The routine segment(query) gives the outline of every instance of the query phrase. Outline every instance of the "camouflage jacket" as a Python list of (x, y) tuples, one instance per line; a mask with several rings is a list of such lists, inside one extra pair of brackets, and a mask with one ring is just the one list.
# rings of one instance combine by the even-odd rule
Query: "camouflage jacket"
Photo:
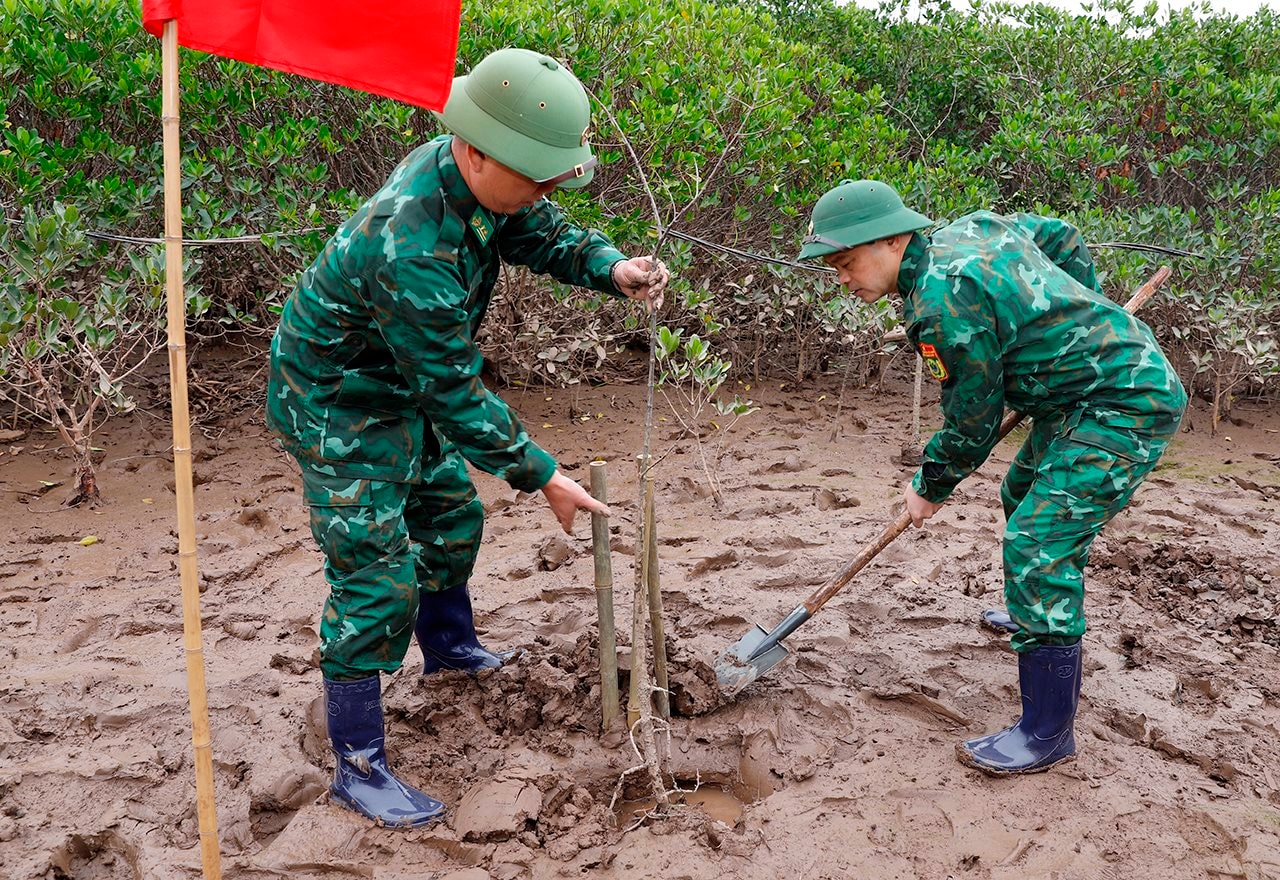
[(1077, 229), (1064, 221), (1028, 214), (1001, 215), (976, 211), (927, 236), (916, 233), (906, 248), (898, 277), (908, 336), (923, 356), (929, 373), (940, 382), (944, 424), (925, 446), (924, 464), (911, 485), (923, 498), (937, 503), (946, 499), (957, 484), (985, 460), (998, 439), (998, 429), (1006, 406), (1037, 419), (1060, 419), (1075, 438), (1137, 460), (1152, 460), (1164, 447), (1146, 442), (1151, 433), (1176, 425), (1186, 401), (1185, 391), (1148, 327), (1102, 293), (1090, 255)]
[(480, 381), (482, 357), (474, 341), (504, 260), (569, 283), (619, 295), (609, 276), (614, 263), (624, 258), (601, 233), (576, 228), (546, 199), (513, 215), (495, 215), (480, 206), (468, 188), (451, 153), (451, 136), (440, 137), (415, 150), (400, 163), (382, 188), (336, 231), (286, 302), (272, 344), (266, 413), (268, 426), (298, 459), (338, 476), (411, 482), (420, 479), (423, 457), (436, 454), (445, 438), (473, 465), (529, 492), (543, 487), (555, 472), (555, 460), (530, 439), (515, 413)]

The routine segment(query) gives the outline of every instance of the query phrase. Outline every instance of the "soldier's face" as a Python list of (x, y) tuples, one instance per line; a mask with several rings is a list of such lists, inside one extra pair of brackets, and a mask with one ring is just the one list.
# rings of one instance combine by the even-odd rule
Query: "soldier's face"
[(902, 250), (896, 246), (896, 237), (863, 244), (826, 256), (824, 261), (836, 271), (840, 283), (854, 295), (869, 304), (896, 290)]
[(492, 213), (511, 214), (531, 206), (555, 189), (555, 184), (540, 184), (483, 154), (478, 154), (479, 158), (473, 166), (472, 190), (480, 204)]

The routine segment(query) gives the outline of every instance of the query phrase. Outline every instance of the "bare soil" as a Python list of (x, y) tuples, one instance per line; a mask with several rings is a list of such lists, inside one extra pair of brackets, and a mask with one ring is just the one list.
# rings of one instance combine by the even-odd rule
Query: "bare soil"
[[(670, 767), (684, 788), (704, 787), (667, 814), (637, 815), (613, 802), (644, 797), (631, 744), (617, 734), (601, 740), (595, 594), (588, 522), (566, 538), (539, 499), (478, 475), (490, 519), (473, 586), (481, 637), (492, 647), (525, 649), (515, 662), (486, 676), (418, 676), (418, 648), (384, 685), (392, 766), (451, 807), (443, 823), (409, 832), (381, 829), (326, 801), (331, 764), (318, 697), (317, 617), (327, 591), (290, 460), (272, 445), (255, 414), (205, 425), (195, 441), (203, 632), (224, 876), (323, 878), (782, 877), (805, 878), (1278, 878), (1280, 866), (1280, 412), (1242, 406), (1216, 439), (1201, 408), (1134, 502), (1095, 543), (1087, 588), (1089, 620), (1076, 760), (1030, 778), (990, 779), (957, 763), (953, 744), (1009, 724), (1019, 712), (1015, 659), (1003, 639), (975, 625), (982, 608), (1001, 603), (999, 482), (1018, 438), (1009, 439), (925, 529), (906, 532), (787, 642), (790, 657), (731, 701), (718, 695), (706, 665), (756, 622), (770, 628), (873, 538), (899, 510), (912, 390), (904, 380), (842, 396), (838, 385), (739, 387), (763, 409), (701, 442), (724, 502), (713, 504), (697, 441), (682, 435), (670, 403), (660, 398), (654, 435), (660, 564), (674, 677)], [(61, 508), (69, 465), (51, 434), (8, 435), (0, 451), (0, 878), (187, 879), (200, 875), (168, 419), (161, 411), (115, 421), (98, 443), (107, 450), (98, 475), (107, 503), (95, 510)], [(641, 448), (644, 388), (506, 392), (536, 437), (584, 484), (592, 457), (608, 458), (619, 638), (626, 667), (638, 498), (633, 457)], [(937, 422), (936, 391), (926, 388), (925, 423)]]

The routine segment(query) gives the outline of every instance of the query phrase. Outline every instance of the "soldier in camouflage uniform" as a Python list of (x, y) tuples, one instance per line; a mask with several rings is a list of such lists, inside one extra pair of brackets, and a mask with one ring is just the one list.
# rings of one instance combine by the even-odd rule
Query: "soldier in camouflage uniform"
[(566, 532), (578, 509), (609, 512), (577, 483), (560, 473), (552, 456), (535, 444), (508, 405), (480, 382), (482, 357), (474, 341), (504, 260), (575, 284), (660, 305), (667, 269), (649, 257), (626, 258), (601, 233), (573, 227), (545, 196), (558, 186), (581, 187), (591, 179), (596, 161), (588, 144), (589, 103), (579, 80), (550, 57), (521, 49), (503, 49), (483, 59), (469, 75), (457, 78), (441, 119), (451, 133), (420, 147), (401, 162), (381, 189), (338, 229), (287, 301), (271, 348), (267, 424), (301, 465), (304, 496), (331, 590), (321, 621), (321, 662), (336, 769), (333, 799), (385, 825), (422, 825), (444, 812), (441, 803), (402, 782), (387, 767), (379, 675), (397, 670), (415, 633), (425, 657), (424, 674), (445, 668), (473, 671), (500, 665), (505, 658), (479, 645), (467, 586), (481, 539), (483, 510), (466, 469), (467, 462), (525, 492), (540, 491)]
[(989, 457), (1006, 406), (1034, 418), (1029, 435), (1008, 471), (1000, 492), (1007, 521), (1003, 543), (1007, 617), (988, 610), (987, 620), (1006, 625), (1018, 656), (1023, 715), (1011, 728), (957, 745), (961, 761), (995, 775), (1041, 771), (1075, 754), (1073, 729), (1081, 676), (1081, 638), (1085, 630), (1083, 571), (1093, 538), (1126, 504), (1167, 447), (1187, 402), (1185, 392), (1149, 328), (1103, 294), (1090, 256), (1077, 229), (1062, 220), (1028, 214), (975, 212), (927, 235), (932, 220), (905, 207), (894, 189), (877, 181), (845, 181), (818, 200), (800, 259), (824, 258), (851, 292), (869, 304), (896, 290), (901, 296), (907, 334), (940, 387), (944, 424), (925, 446), (923, 464), (905, 491), (905, 505), (916, 527), (939, 510), (957, 484)]

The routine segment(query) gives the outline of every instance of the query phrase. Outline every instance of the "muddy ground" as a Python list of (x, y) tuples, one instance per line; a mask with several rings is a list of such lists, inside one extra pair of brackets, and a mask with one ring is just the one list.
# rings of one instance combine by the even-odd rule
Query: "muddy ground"
[[(326, 801), (332, 762), (320, 724), (316, 618), (326, 591), (290, 460), (273, 448), (254, 414), (202, 423), (195, 437), (203, 627), (224, 875), (230, 878), (790, 877), (795, 878), (1277, 878), (1280, 867), (1280, 412), (1246, 404), (1213, 440), (1203, 405), (1133, 504), (1095, 543), (1088, 587), (1089, 620), (1076, 761), (1028, 779), (991, 779), (957, 764), (953, 743), (1003, 726), (1017, 716), (1016, 661), (1003, 640), (974, 625), (981, 608), (1000, 603), (998, 482), (1015, 447), (1008, 440), (924, 530), (908, 530), (795, 636), (786, 662), (723, 706), (695, 672), (757, 621), (769, 628), (878, 533), (898, 511), (911, 394), (905, 374), (879, 388), (841, 394), (839, 385), (741, 387), (762, 409), (701, 444), (723, 501), (714, 503), (699, 451), (660, 396), (654, 440), (661, 569), (679, 713), (670, 726), (671, 769), (683, 787), (704, 786), (692, 804), (646, 818), (613, 802), (645, 795), (618, 780), (637, 760), (626, 741), (600, 739), (595, 600), (588, 523), (565, 539), (541, 503), (483, 475), (477, 480), (490, 517), (474, 583), (478, 624), (490, 646), (527, 649), (514, 664), (477, 679), (451, 674), (421, 679), (417, 646), (384, 687), (394, 768), (451, 807), (442, 824), (407, 832), (379, 829)], [(167, 410), (162, 407), (113, 422), (102, 438), (101, 485), (108, 502), (96, 510), (62, 510), (68, 464), (53, 435), (33, 430), (0, 445), (0, 878), (192, 878), (200, 874)], [(620, 643), (628, 643), (643, 387), (507, 392), (533, 432), (581, 482), (593, 456), (609, 459)], [(925, 424), (937, 420), (936, 391), (926, 388)]]

